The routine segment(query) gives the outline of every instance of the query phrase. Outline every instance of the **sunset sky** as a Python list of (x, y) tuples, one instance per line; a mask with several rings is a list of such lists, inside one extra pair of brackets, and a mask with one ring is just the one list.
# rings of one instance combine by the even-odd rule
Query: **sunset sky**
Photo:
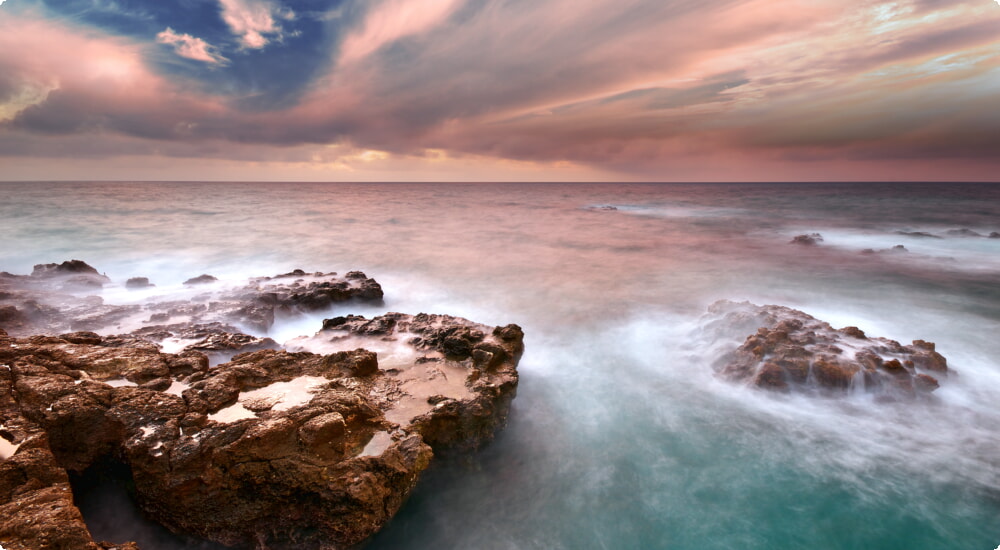
[(184, 0), (0, 0), (0, 179), (9, 180), (568, 181), (1000, 180), (1000, 0)]

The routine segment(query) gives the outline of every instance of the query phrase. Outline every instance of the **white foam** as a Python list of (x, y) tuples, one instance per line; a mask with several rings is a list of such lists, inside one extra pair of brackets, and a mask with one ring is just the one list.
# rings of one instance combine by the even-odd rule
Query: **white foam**
[(161, 352), (166, 353), (175, 354), (180, 352), (187, 346), (200, 342), (202, 339), (186, 339), (174, 337), (169, 337), (160, 342), (161, 348)]
[[(113, 387), (134, 387), (138, 385), (133, 382), (129, 381), (125, 379), (109, 379), (101, 382)], [(79, 383), (81, 381), (75, 381), (75, 383)]]
[[(821, 229), (817, 230), (824, 236), (820, 246), (854, 252), (859, 252), (868, 249), (883, 253), (878, 256), (894, 262), (912, 262), (922, 266), (953, 271), (980, 272), (991, 272), (1000, 269), (1000, 239), (977, 237), (949, 236), (943, 228), (926, 229), (921, 232), (937, 235), (943, 238), (923, 237), (900, 234), (893, 231), (868, 231), (844, 229)], [(900, 244), (906, 248), (906, 252), (893, 253), (892, 248)], [(803, 229), (799, 233), (809, 233), (818, 229)], [(796, 232), (790, 231), (784, 236), (790, 239)]]

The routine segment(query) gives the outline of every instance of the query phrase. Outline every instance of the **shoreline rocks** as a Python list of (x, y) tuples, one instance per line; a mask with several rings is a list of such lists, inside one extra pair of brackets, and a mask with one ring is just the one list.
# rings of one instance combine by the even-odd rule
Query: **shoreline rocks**
[[(354, 270), (341, 277), (336, 273), (306, 273), (300, 270), (273, 277), (256, 277), (239, 287), (223, 287), (221, 283), (208, 285), (215, 277), (203, 276), (189, 279), (186, 285), (197, 279), (203, 280), (196, 287), (205, 291), (189, 299), (171, 299), (168, 295), (153, 297), (141, 304), (120, 305), (106, 304), (101, 296), (89, 294), (98, 292), (111, 280), (84, 262), (73, 260), (62, 264), (40, 264), (31, 275), (0, 274), (0, 325), (13, 335), (54, 334), (76, 331), (91, 331), (107, 335), (122, 332), (124, 328), (161, 325), (221, 323), (241, 327), (243, 331), (266, 333), (274, 323), (275, 317), (293, 315), (300, 312), (321, 311), (335, 304), (349, 302), (382, 303), (383, 293), (381, 286), (362, 272)], [(150, 288), (148, 278), (131, 278), (123, 285), (129, 289)], [(90, 282), (81, 285), (80, 276)]]
[[(195, 302), (160, 304), (170, 323), (149, 325), (127, 334), (103, 335), (90, 331), (15, 337), (0, 329), (0, 542), (6, 550), (36, 548), (139, 549), (134, 543), (110, 545), (93, 541), (74, 502), (67, 472), (80, 473), (98, 464), (112, 464), (129, 475), (139, 507), (152, 519), (176, 532), (239, 548), (296, 549), (354, 547), (378, 530), (401, 506), (435, 455), (468, 452), (488, 443), (505, 424), (518, 382), (517, 365), (523, 350), (523, 333), (517, 325), (491, 327), (447, 315), (391, 313), (369, 319), (352, 315), (327, 320), (315, 335), (296, 339), (283, 348), (272, 340), (248, 335), (221, 321), (193, 322), (212, 318), (213, 308)], [(223, 294), (240, 307), (225, 305), (223, 319), (244, 308), (270, 306), (315, 310), (348, 299), (382, 300), (382, 287), (359, 271), (340, 277), (296, 271), (276, 277), (255, 279), (245, 287)], [(210, 367), (209, 353), (227, 362)]]

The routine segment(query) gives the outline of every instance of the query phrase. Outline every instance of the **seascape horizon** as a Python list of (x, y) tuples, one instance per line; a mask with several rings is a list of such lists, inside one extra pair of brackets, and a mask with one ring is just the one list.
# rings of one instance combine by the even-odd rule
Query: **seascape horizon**
[[(111, 279), (97, 294), (105, 304), (143, 304), (156, 298), (192, 296), (182, 282), (205, 273), (224, 286), (291, 271), (362, 271), (385, 288), (384, 305), (345, 305), (279, 318), (269, 330), (241, 329), (282, 344), (319, 331), (325, 318), (354, 313), (371, 317), (389, 312), (452, 314), (495, 326), (517, 323), (525, 333), (519, 385), (507, 426), (488, 447), (473, 455), (433, 465), (394, 519), (364, 545), (367, 550), (405, 548), (661, 548), (673, 550), (994, 548), (1000, 538), (1000, 341), (989, 337), (1000, 329), (1000, 185), (981, 182), (546, 183), (0, 182), (0, 271), (28, 275), (35, 265), (81, 259)], [(849, 326), (902, 343), (933, 341), (952, 371), (927, 401), (881, 401), (859, 390), (840, 397), (772, 392), (720, 377), (717, 366), (754, 331), (724, 323), (709, 311), (720, 301), (791, 307), (839, 328)], [(169, 536), (138, 520), (120, 494), (92, 487), (80, 506), (96, 540), (137, 541), (144, 550), (216, 549)], [(145, 276), (157, 287), (128, 291), (125, 280)], [(132, 331), (142, 323), (128, 319), (106, 334)]]
[(803, 550), (1000, 550), (1000, 284), (1000, 0), (26, 0), (0, 0), (0, 550)]

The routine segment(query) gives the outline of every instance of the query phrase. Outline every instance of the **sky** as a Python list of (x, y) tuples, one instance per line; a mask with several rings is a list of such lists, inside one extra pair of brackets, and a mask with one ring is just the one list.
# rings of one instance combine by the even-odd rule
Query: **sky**
[(1000, 181), (1000, 0), (0, 0), (0, 180), (443, 181), (816, 181), (875, 180)]

